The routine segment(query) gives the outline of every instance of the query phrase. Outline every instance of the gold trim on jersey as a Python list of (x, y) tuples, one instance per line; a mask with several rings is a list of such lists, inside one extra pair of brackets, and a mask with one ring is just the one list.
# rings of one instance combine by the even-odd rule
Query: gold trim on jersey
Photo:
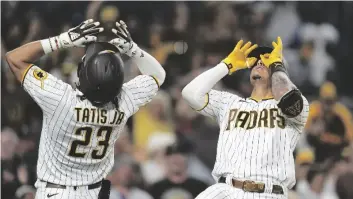
[(24, 81), (25, 77), (27, 74), (29, 70), (33, 65), (34, 67), (34, 64), (30, 64), (25, 70), (23, 74), (22, 73), (21, 86), (23, 86)]
[(249, 99), (253, 100), (258, 103), (259, 102), (273, 99), (275, 98), (271, 96), (271, 97), (261, 99), (257, 99), (250, 97), (249, 98)]
[(206, 102), (205, 105), (200, 109), (195, 110), (197, 111), (202, 111), (209, 103), (209, 95), (207, 92), (206, 97)]
[(155, 77), (151, 75), (151, 76), (155, 81), (158, 87), (159, 90), (160, 86), (160, 85), (158, 81)]

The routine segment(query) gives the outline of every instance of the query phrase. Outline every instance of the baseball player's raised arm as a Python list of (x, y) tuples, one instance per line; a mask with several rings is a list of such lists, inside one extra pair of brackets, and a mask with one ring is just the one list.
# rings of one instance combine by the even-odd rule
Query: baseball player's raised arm
[(15, 75), (17, 79), (21, 82), (23, 87), (34, 100), (41, 108), (46, 115), (50, 115), (54, 112), (62, 98), (67, 89), (67, 85), (46, 72), (42, 70), (38, 67), (31, 64), (41, 57), (44, 53), (41, 43), (38, 40), (37, 42), (33, 42), (20, 47), (6, 54), (6, 59), (12, 71)]
[(6, 59), (12, 71), (16, 77), (21, 83), (23, 87), (26, 91), (42, 109), (44, 114), (51, 115), (55, 110), (59, 104), (64, 94), (67, 90), (69, 86), (63, 82), (54, 77), (33, 64), (31, 64), (45, 54), (40, 41), (36, 41), (25, 45), (11, 51), (6, 54)]
[(247, 42), (244, 46), (243, 44), (243, 40), (240, 40), (235, 47), (231, 53), (219, 64), (213, 68), (203, 73), (197, 77), (192, 81), (183, 89), (182, 94), (183, 98), (189, 103), (191, 107), (199, 111), (203, 114), (216, 118), (220, 122), (224, 112), (224, 107), (231, 99), (236, 98), (240, 98), (235, 95), (226, 92), (222, 92), (211, 90), (216, 83), (228, 74), (231, 74), (239, 70), (247, 68), (255, 63), (256, 59), (254, 58), (248, 58), (249, 53), (257, 47), (257, 45), (251, 45), (251, 42)]
[(24, 45), (9, 52), (5, 56), (5, 57), (12, 71), (18, 80), (22, 81), (26, 72), (30, 65), (44, 55), (63, 48), (75, 47), (84, 47), (84, 44), (94, 41), (97, 39), (94, 35), (98, 33), (103, 31), (103, 28), (98, 28), (100, 22), (95, 22), (91, 19), (83, 22), (78, 26), (67, 31), (63, 33), (58, 36), (52, 37), (39, 41), (32, 42)]
[(265, 57), (265, 55), (260, 55), (262, 62), (270, 69), (271, 77), (271, 83), (272, 93), (275, 99), (278, 103), (278, 107), (280, 108), (282, 112), (287, 118), (289, 120), (304, 128), (309, 112), (309, 105), (306, 99), (297, 88), (290, 80), (288, 76), (286, 67), (283, 62), (283, 46), (281, 38), (277, 36), (277, 41), (272, 43), (274, 48), (269, 56)]
[(188, 84), (185, 87), (182, 91), (182, 96), (189, 104), (192, 108), (198, 111), (204, 115), (209, 116), (215, 118), (219, 121), (221, 118), (224, 111), (224, 106), (229, 103), (229, 99), (235, 96), (227, 92), (223, 92), (217, 91), (212, 89), (216, 83), (229, 73), (228, 69), (225, 63), (221, 63), (216, 66), (210, 69), (203, 73), (198, 76)]
[(29, 43), (15, 49), (7, 53), (5, 57), (12, 71), (16, 77), (22, 84), (24, 88), (32, 97), (43, 110), (44, 113), (52, 113), (62, 98), (62, 95), (66, 92), (68, 85), (42, 70), (38, 66), (34, 66), (33, 63), (45, 54), (48, 54), (58, 49), (73, 47), (84, 47), (86, 43), (96, 41), (97, 38), (93, 35), (103, 31), (103, 28), (99, 28), (99, 22), (95, 22), (91, 19), (83, 22), (78, 26), (67, 31), (57, 36), (42, 40)]
[(284, 115), (291, 121), (303, 127), (304, 127), (308, 117), (309, 113), (309, 104), (307, 100), (290, 80), (285, 72), (278, 71), (278, 72), (273, 73), (272, 78), (272, 92), (275, 99), (279, 102), (278, 105)]
[(156, 83), (157, 83), (158, 87), (162, 85), (165, 79), (166, 74), (165, 71), (159, 62), (152, 56), (138, 47), (138, 46), (132, 39), (130, 34), (127, 29), (127, 25), (122, 21), (116, 23), (116, 29), (113, 27), (112, 32), (118, 37), (109, 42), (114, 45), (119, 49), (120, 53), (126, 54), (127, 56), (131, 57), (132, 61), (137, 64), (140, 71), (143, 75), (147, 75), (152, 76)]
[(116, 23), (116, 29), (113, 27), (112, 32), (118, 37), (109, 42), (114, 45), (119, 49), (120, 53), (125, 54), (130, 57), (133, 62), (137, 65), (139, 69), (142, 74), (136, 77), (123, 85), (123, 92), (126, 94), (123, 96), (129, 98), (125, 100), (127, 100), (133, 105), (134, 109), (133, 113), (137, 111), (139, 107), (144, 105), (152, 100), (152, 98), (157, 92), (159, 88), (163, 83), (166, 75), (165, 71), (159, 62), (152, 56), (138, 47), (138, 46), (132, 39), (130, 34), (127, 29), (127, 25), (122, 21)]
[(152, 100), (153, 96), (155, 96), (159, 88), (163, 83), (165, 78), (165, 71), (156, 59), (147, 53), (141, 50), (140, 52), (143, 53), (143, 56), (133, 57), (133, 61), (137, 64), (142, 74), (136, 77), (128, 82), (124, 84), (124, 88), (131, 94), (132, 102), (137, 108), (142, 106), (146, 104)]
[(14, 74), (17, 80), (21, 82), (23, 82), (24, 77), (26, 73), (26, 72), (34, 62), (44, 55), (44, 52), (40, 41), (36, 41), (24, 45), (9, 52), (5, 55), (6, 60), (11, 70)]
[(165, 79), (166, 75), (166, 73), (164, 69), (158, 61), (152, 56), (146, 52), (141, 49), (140, 50), (140, 56), (136, 56), (131, 59), (135, 62), (143, 76), (144, 75), (148, 75), (154, 78), (158, 86), (158, 87), (162, 85)]

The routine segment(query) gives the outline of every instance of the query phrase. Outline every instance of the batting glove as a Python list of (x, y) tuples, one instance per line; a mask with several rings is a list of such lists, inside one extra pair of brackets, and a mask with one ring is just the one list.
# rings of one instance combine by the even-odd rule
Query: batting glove
[(41, 40), (41, 42), (43, 49), (46, 54), (62, 48), (77, 47), (84, 47), (89, 43), (94, 42), (98, 39), (95, 35), (101, 32), (103, 32), (104, 28), (100, 27), (99, 28), (100, 22), (94, 22), (92, 18), (83, 22), (79, 25), (75, 27), (70, 29), (66, 32), (63, 33), (58, 36), (49, 38), (50, 39)]
[(83, 22), (79, 25), (75, 27), (68, 30), (69, 31), (61, 34), (60, 33), (59, 40), (62, 48), (74, 47), (83, 47), (87, 44), (93, 42), (94, 42), (98, 39), (95, 35), (101, 32), (103, 32), (104, 28), (100, 27), (99, 28), (100, 22), (94, 22), (94, 19), (90, 19)]
[(270, 67), (272, 64), (277, 63), (281, 63), (282, 65), (283, 56), (283, 52), (282, 54), (283, 48), (282, 41), (280, 37), (277, 37), (277, 44), (276, 42), (272, 42), (272, 44), (274, 48), (272, 52), (267, 56), (263, 55), (260, 55), (260, 57), (265, 66)]
[(108, 42), (114, 45), (118, 48), (120, 53), (128, 55), (129, 57), (133, 57), (137, 55), (142, 56), (144, 56), (143, 55), (140, 49), (136, 43), (134, 42), (133, 41), (129, 32), (127, 29), (127, 26), (124, 21), (120, 20), (120, 22), (116, 22), (116, 29), (114, 28), (113, 27), (112, 32), (118, 37)]
[(229, 70), (229, 74), (231, 74), (238, 70), (248, 68), (253, 65), (256, 61), (256, 58), (248, 58), (249, 53), (256, 48), (258, 48), (256, 44), (251, 46), (251, 42), (246, 43), (243, 47), (243, 40), (240, 40), (234, 49), (223, 61), (227, 66)]

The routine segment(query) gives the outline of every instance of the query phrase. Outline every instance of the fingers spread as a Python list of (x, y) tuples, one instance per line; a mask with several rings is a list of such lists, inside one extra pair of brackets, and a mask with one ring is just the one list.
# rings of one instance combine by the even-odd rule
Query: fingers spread
[(277, 41), (278, 47), (279, 45), (282, 49), (283, 43), (282, 45), (282, 41), (280, 37), (277, 37)]
[(81, 25), (81, 29), (89, 29), (94, 27), (98, 27), (100, 24), (100, 22), (93, 22), (95, 23), (91, 22), (86, 24), (85, 23), (82, 27)]
[(252, 58), (248, 58), (246, 59), (246, 63), (247, 67), (250, 67), (254, 65), (257, 60), (257, 58), (253, 57)]
[(266, 61), (266, 59), (264, 55), (260, 55), (260, 57), (263, 63), (267, 62)]
[(241, 49), (240, 51), (244, 52), (251, 46), (251, 42), (247, 42)]
[(91, 19), (89, 19), (85, 21), (84, 20), (83, 24), (87, 24), (93, 22), (95, 20)]
[(121, 27), (122, 26), (126, 28), (127, 27), (126, 23), (122, 20), (120, 20)]
[(257, 43), (256, 45), (255, 43), (254, 45), (250, 47), (250, 48), (245, 51), (245, 55), (248, 56), (254, 49), (258, 47)]
[(274, 42), (272, 42), (272, 45), (275, 49), (277, 46), (278, 45)]
[(243, 40), (240, 40), (237, 44), (235, 48), (235, 50), (240, 50), (241, 47), (243, 43)]
[(104, 28), (92, 28), (94, 29), (84, 30), (83, 33), (85, 35), (93, 35), (98, 33), (103, 32)]

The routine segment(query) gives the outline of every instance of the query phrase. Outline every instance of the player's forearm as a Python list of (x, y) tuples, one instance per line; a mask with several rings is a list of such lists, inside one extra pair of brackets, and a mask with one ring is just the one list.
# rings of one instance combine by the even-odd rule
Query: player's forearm
[(229, 71), (227, 67), (224, 63), (221, 63), (216, 66), (199, 75), (187, 85), (185, 87), (182, 92), (183, 97), (194, 109), (198, 109), (202, 108), (207, 100), (207, 93), (211, 91), (215, 84), (220, 81), (223, 77), (227, 75)]
[(141, 49), (141, 55), (136, 55), (138, 56), (133, 57), (133, 60), (137, 65), (140, 71), (143, 75), (148, 75), (152, 76), (157, 80), (159, 85), (162, 85), (165, 79), (166, 75), (166, 73), (164, 69), (158, 61), (152, 56), (146, 52)]
[(37, 60), (42, 56), (44, 55), (44, 52), (40, 41), (36, 41), (24, 45), (13, 50), (7, 53), (6, 54), (5, 56), (10, 68), (15, 75), (18, 80), (22, 82), (22, 78), (23, 74), (30, 64), (34, 63)]
[(272, 93), (275, 99), (278, 101), (287, 93), (297, 87), (291, 82), (291, 81), (287, 75), (287, 74), (281, 71), (277, 71), (272, 74), (272, 80), (271, 78), (272, 88)]

